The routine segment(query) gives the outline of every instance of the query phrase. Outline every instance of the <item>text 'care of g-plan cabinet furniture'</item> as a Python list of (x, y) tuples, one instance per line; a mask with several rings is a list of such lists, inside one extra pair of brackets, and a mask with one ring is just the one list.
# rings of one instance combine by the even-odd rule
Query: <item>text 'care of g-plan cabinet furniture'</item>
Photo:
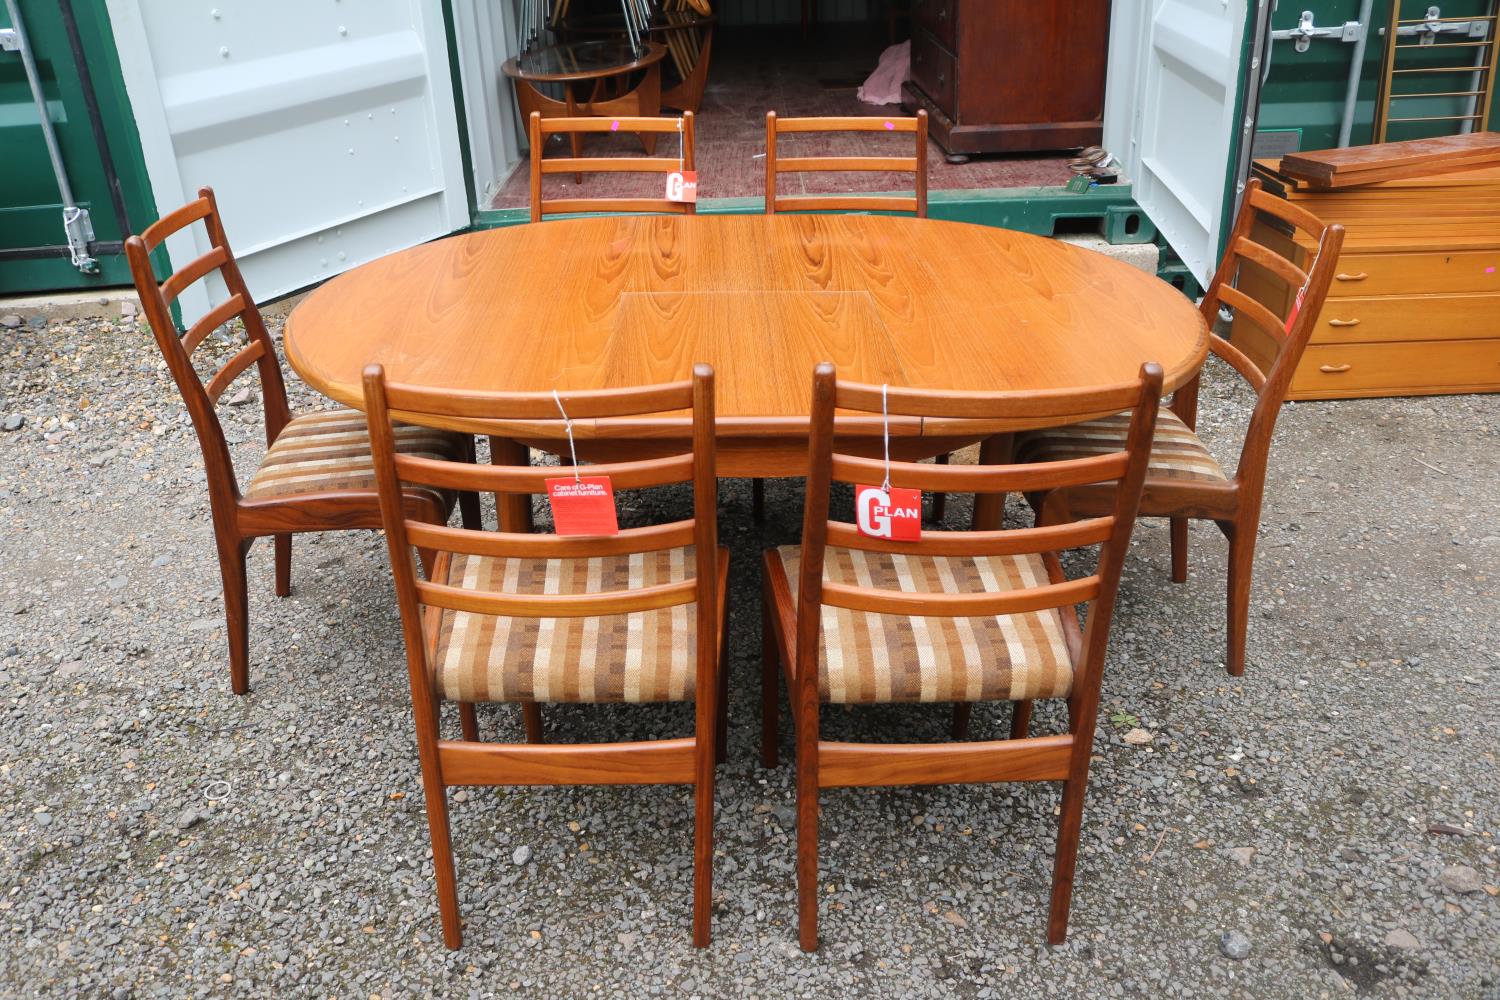
[(1110, 0), (1069, 0), (1065, 3), (1024, 3), (1019, 0), (912, 0), (911, 78), (902, 89), (907, 110), (927, 109), (931, 120), (931, 133), (950, 155), (1072, 148), (1098, 143), (1101, 138), (1110, 14)]
[[(1279, 160), (1258, 160), (1254, 168), (1269, 190), (1324, 219), (1345, 224), (1346, 238), (1334, 282), (1287, 395), (1292, 399), (1321, 399), (1500, 391), (1500, 166), (1415, 176), (1322, 191), (1281, 171)], [(1315, 249), (1305, 237), (1269, 232), (1263, 220), (1253, 238), (1272, 245), (1302, 267)], [(1232, 334), (1235, 344), (1256, 359), (1263, 337), (1247, 323), (1236, 323)], [(1240, 283), (1254, 296), (1253, 277), (1246, 275)]]

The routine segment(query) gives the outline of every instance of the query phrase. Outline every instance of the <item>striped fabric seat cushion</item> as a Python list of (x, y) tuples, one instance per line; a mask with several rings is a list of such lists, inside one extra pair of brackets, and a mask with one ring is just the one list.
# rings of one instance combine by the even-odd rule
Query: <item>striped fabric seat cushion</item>
[[(319, 492), (349, 490), (374, 490), (376, 486), (366, 419), (361, 412), (343, 408), (293, 417), (272, 444), (245, 492), (246, 499), (265, 499)], [(463, 436), (450, 432), (408, 425), (395, 426), (395, 443), (397, 452), (447, 460), (459, 460), (463, 454)]]
[[(822, 700), (834, 703), (949, 702), (1064, 697), (1070, 693), (1073, 671), (1061, 615), (1056, 609), (986, 618), (905, 617), (822, 607), (822, 650), (819, 683)], [(1041, 558), (1037, 555), (953, 557), (877, 553), (829, 547), (825, 559), (824, 581), (897, 591), (957, 593), (996, 592), (1045, 585), (1050, 581)], [(780, 566), (795, 599), (801, 552), (799, 545), (776, 549)]]
[[(437, 633), (430, 662), (437, 689), (445, 699), (471, 702), (512, 701), (601, 703), (682, 701), (693, 699), (696, 675), (696, 603), (645, 612), (582, 618), (518, 618), (442, 610), (434, 630), (438, 609), (429, 609), (428, 626)], [(454, 587), (512, 594), (578, 594), (635, 589), (694, 578), (694, 547), (688, 546), (654, 552), (574, 559), (500, 558), (453, 554), (434, 576)]]
[[(1081, 458), (1123, 450), (1130, 419), (1128, 412), (1092, 421), (1029, 432), (1018, 438), (1016, 457), (1023, 462), (1052, 461)], [(1147, 477), (1208, 481), (1223, 481), (1228, 477), (1192, 429), (1187, 427), (1175, 413), (1163, 406), (1159, 411)]]

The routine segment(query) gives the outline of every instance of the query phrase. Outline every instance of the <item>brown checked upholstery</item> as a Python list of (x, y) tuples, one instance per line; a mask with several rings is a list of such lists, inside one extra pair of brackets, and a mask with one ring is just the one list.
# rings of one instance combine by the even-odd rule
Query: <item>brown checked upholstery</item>
[[(534, 701), (544, 703), (636, 703), (691, 700), (695, 695), (696, 605), (691, 603), (658, 610), (608, 616), (565, 618), (512, 618), (442, 610), (432, 657), (435, 687), (445, 699), (468, 702)], [(434, 578), (451, 586), (511, 594), (578, 594), (630, 590), (693, 579), (695, 550), (693, 545), (652, 552), (570, 559), (496, 558), (455, 553), (439, 564)], [(438, 609), (428, 609), (429, 626), (438, 616)]]
[[(1055, 461), (1087, 457), (1122, 450), (1129, 425), (1129, 413), (1116, 415), (1083, 423), (1055, 427), (1027, 433), (1017, 441), (1017, 459), (1022, 462)], [(1202, 481), (1225, 481), (1227, 477), (1219, 464), (1204, 446), (1193, 430), (1189, 429), (1175, 413), (1164, 407), (1159, 410), (1147, 477)]]
[[(277, 436), (245, 492), (246, 499), (264, 499), (328, 491), (355, 490), (375, 490), (376, 486), (365, 415), (358, 411), (342, 408), (294, 417)], [(458, 460), (463, 454), (462, 436), (450, 432), (408, 425), (396, 425), (394, 433), (397, 452), (447, 460)]]
[[(1068, 696), (1074, 674), (1057, 609), (985, 618), (901, 617), (822, 606), (822, 651), (819, 682), (821, 700), (834, 703), (918, 702), (962, 702), (984, 700), (1021, 700)], [(1039, 555), (960, 557), (892, 554), (828, 547), (825, 558), (824, 581), (895, 591), (957, 593), (994, 592), (1047, 585), (1048, 573)], [(794, 596), (799, 578), (800, 546), (787, 546), (777, 549), (779, 565)]]

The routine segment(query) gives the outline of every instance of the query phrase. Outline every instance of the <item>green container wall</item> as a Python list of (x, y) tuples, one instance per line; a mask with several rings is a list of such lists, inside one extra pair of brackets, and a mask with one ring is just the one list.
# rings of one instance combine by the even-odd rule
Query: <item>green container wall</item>
[[(1276, 41), (1261, 99), (1259, 129), (1301, 129), (1301, 149), (1312, 150), (1336, 147), (1354, 44), (1315, 38), (1308, 52), (1298, 53), (1292, 41)], [(1372, 12), (1373, 25), (1366, 50), (1351, 140), (1352, 146), (1373, 142), (1373, 120), (1385, 49), (1385, 36), (1379, 31), (1388, 24), (1391, 11), (1390, 0), (1376, 0)], [(1284, 0), (1273, 16), (1273, 30), (1296, 28), (1303, 10), (1312, 10), (1316, 26), (1331, 27), (1358, 19), (1361, 0)], [(1488, 0), (1435, 0), (1444, 18), (1487, 14)], [(1393, 125), (1389, 139), (1408, 139), (1453, 132), (1450, 122), (1422, 125)], [(1459, 113), (1456, 101), (1434, 101), (1419, 109), (1420, 102), (1409, 102), (1400, 110), (1402, 115)], [(1461, 49), (1440, 49), (1421, 55), (1431, 65), (1451, 64), (1465, 58)], [(1434, 0), (1403, 0), (1402, 17), (1421, 17)], [(1449, 85), (1444, 90), (1467, 90), (1467, 81), (1435, 75)], [(1488, 127), (1500, 130), (1500, 103), (1492, 111)], [(1403, 65), (1421, 65), (1413, 57), (1403, 56)]]
[[(19, 52), (0, 51), (0, 242), (0, 295), (129, 284), (128, 266), (118, 246), (126, 235), (147, 225), (156, 216), (133, 118), (125, 93), (104, 0), (20, 0), (20, 13), (42, 78), (45, 96), (75, 199), (91, 214), (100, 271), (91, 275), (76, 270), (67, 256), (60, 197)], [(86, 95), (63, 14), (71, 7), (117, 183), (109, 179), (90, 117)], [(11, 27), (6, 9), (0, 5), (0, 26)], [(28, 253), (46, 247), (47, 257)], [(24, 258), (8, 251), (28, 252)]]

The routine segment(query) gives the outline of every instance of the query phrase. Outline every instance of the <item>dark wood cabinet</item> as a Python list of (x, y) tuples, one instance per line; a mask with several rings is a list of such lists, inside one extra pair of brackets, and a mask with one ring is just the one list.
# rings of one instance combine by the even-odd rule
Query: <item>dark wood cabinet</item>
[(931, 134), (951, 154), (1064, 149), (1098, 143), (1101, 137), (1110, 11), (1109, 0), (1070, 0), (1053, 4), (1010, 0), (912, 0), (912, 78), (902, 89), (908, 110), (927, 109)]

